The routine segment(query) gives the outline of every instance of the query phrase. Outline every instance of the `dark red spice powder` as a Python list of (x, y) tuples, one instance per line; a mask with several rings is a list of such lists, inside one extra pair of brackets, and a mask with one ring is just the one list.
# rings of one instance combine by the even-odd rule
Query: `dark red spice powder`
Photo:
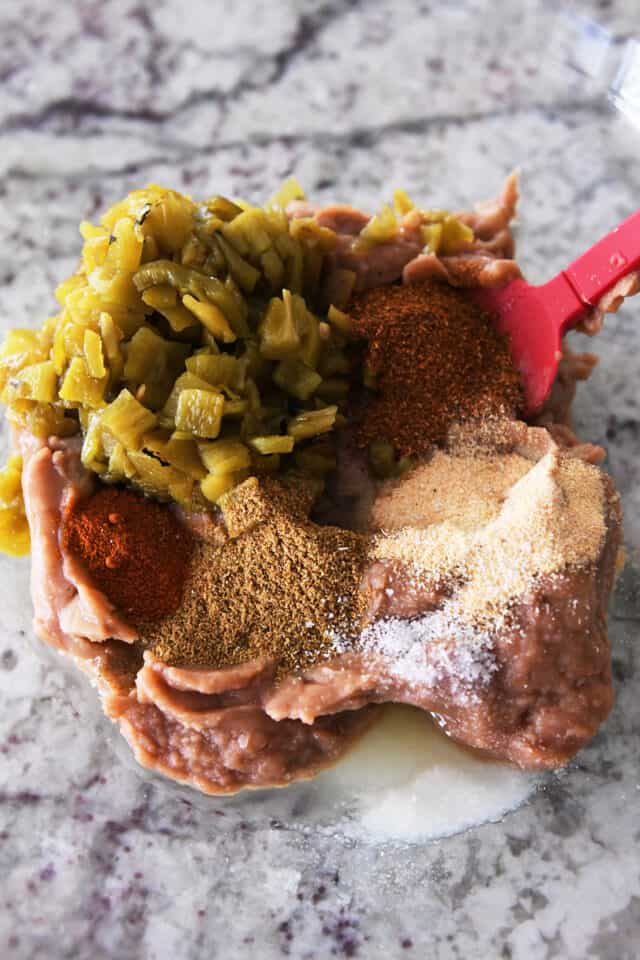
[(511, 362), (507, 339), (494, 328), (491, 316), (475, 305), (468, 294), (447, 285), (433, 284), (392, 285), (375, 288), (353, 299), (349, 309), (356, 335), (366, 341), (364, 362), (376, 379), (376, 387), (356, 431), (357, 442), (363, 447), (380, 438), (390, 441), (400, 456), (426, 453), (436, 444), (443, 443), (452, 424), (474, 419), (501, 416), (514, 417), (522, 402), (521, 378)]
[(90, 497), (71, 506), (64, 516), (61, 537), (62, 548), (78, 557), (84, 564), (93, 582), (124, 615), (133, 622), (158, 620), (174, 612), (179, 606), (192, 548), (192, 537), (168, 505), (152, 501), (129, 490), (112, 487), (101, 487)]

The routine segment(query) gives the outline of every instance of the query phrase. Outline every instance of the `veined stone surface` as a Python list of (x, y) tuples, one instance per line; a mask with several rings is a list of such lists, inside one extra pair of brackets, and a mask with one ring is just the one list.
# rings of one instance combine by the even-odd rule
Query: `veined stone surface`
[[(518, 259), (533, 281), (550, 276), (637, 206), (640, 199), (640, 129), (616, 113), (607, 101), (607, 85), (637, 24), (636, 0), (584, 0), (579, 18), (534, 0), (502, 5), (481, 0), (274, 0), (267, 2), (89, 0), (6, 0), (0, 10), (0, 322), (3, 327), (37, 325), (54, 310), (53, 289), (73, 269), (81, 244), (76, 228), (132, 188), (153, 180), (202, 196), (215, 190), (260, 200), (293, 171), (314, 199), (351, 201), (373, 210), (399, 185), (425, 205), (459, 207), (493, 195), (514, 165), (522, 170)], [(0, 560), (0, 956), (20, 960), (141, 960), (382, 958), (560, 960), (633, 960), (640, 944), (640, 756), (639, 595), (640, 501), (639, 300), (611, 318), (594, 346), (602, 361), (577, 398), (577, 431), (608, 448), (608, 464), (623, 495), (630, 560), (613, 602), (610, 620), (618, 703), (596, 741), (527, 805), (499, 822), (429, 845), (379, 846), (342, 836), (305, 786), (225, 800), (204, 798), (139, 773), (82, 677), (71, 678), (57, 656), (36, 651), (28, 592), (28, 561)]]

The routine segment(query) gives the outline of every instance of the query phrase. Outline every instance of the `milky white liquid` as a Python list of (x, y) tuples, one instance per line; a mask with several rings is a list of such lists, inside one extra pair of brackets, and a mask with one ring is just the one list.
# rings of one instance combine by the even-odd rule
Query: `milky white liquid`
[(333, 768), (320, 775), (315, 781), (322, 805), (342, 811), (339, 827), (343, 833), (379, 841), (391, 840), (414, 841), (450, 836), (474, 825), (497, 820), (520, 805), (530, 796), (541, 778), (502, 763), (486, 761), (457, 745), (440, 731), (425, 712), (409, 707), (389, 706), (380, 722)]

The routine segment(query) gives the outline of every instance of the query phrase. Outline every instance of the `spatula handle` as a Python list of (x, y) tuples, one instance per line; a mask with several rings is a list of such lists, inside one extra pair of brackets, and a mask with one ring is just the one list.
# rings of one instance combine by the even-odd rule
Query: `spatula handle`
[(603, 295), (632, 270), (640, 268), (640, 210), (638, 210), (610, 232), (584, 254), (575, 260), (563, 273), (585, 305), (594, 306)]

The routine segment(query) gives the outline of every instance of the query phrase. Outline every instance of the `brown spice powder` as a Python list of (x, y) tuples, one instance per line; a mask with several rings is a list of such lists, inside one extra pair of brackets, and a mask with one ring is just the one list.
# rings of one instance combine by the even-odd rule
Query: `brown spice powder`
[(332, 653), (336, 636), (346, 639), (357, 634), (366, 605), (366, 595), (359, 590), (367, 557), (366, 538), (340, 528), (316, 526), (305, 518), (305, 492), (297, 497), (294, 489), (283, 497), (283, 488), (270, 492), (270, 483), (251, 478), (235, 490), (225, 517), (231, 535), (223, 545), (202, 541), (196, 544), (181, 607), (172, 617), (140, 629), (142, 641), (162, 660), (174, 666), (205, 666), (216, 668), (238, 664), (260, 657), (274, 657), (283, 673), (321, 660)]
[(372, 542), (372, 557), (401, 564), (416, 577), (431, 581), (458, 582), (458, 587), (448, 606), (449, 613), (479, 624), (502, 615), (513, 597), (525, 595), (538, 577), (561, 575), (568, 569), (586, 568), (595, 562), (606, 535), (602, 477), (598, 468), (553, 449), (535, 462), (513, 453), (473, 457), (439, 452), (426, 464), (419, 466), (403, 483), (391, 486), (376, 506), (376, 523), (385, 529)]
[(375, 288), (354, 299), (350, 308), (356, 334), (367, 340), (364, 362), (376, 377), (377, 387), (357, 431), (357, 438), (362, 447), (378, 439), (388, 439), (400, 455), (420, 454), (443, 442), (452, 424), (489, 417), (514, 417), (522, 402), (522, 389), (519, 375), (511, 361), (507, 339), (495, 330), (490, 316), (475, 305), (468, 294), (443, 284), (420, 284), (407, 286), (394, 285)]

